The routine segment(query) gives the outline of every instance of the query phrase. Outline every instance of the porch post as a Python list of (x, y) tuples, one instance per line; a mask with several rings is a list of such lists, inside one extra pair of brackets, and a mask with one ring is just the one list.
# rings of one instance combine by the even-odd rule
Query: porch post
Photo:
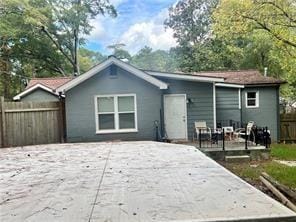
[(213, 121), (214, 133), (216, 130), (216, 86), (214, 81), (213, 83)]

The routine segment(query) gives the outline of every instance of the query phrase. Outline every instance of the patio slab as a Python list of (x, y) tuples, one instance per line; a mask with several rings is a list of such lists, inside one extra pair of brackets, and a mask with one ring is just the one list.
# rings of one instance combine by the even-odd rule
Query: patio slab
[(279, 203), (245, 182), (206, 156), (194, 147), (176, 144), (169, 144), (153, 142), (116, 142), (112, 143), (58, 144), (5, 149), (0, 150), (0, 221), (100, 221), (104, 222), (163, 221), (279, 221), (296, 221), (296, 214)]

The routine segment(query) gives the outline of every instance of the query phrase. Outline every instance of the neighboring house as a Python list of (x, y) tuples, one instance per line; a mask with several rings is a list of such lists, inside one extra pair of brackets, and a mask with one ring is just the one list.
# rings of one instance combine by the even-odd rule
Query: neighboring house
[(27, 101), (43, 102), (44, 101), (59, 101), (59, 96), (57, 92), (55, 90), (59, 87), (73, 79), (70, 77), (53, 77), (51, 78), (32, 78), (29, 82), (27, 86), (24, 91), (20, 93), (13, 98), (14, 100)]
[(268, 77), (264, 77), (257, 71), (208, 72), (187, 74), (183, 73), (169, 73), (141, 70), (112, 56), (84, 74), (79, 76), (56, 89), (56, 93), (63, 93), (65, 97), (67, 139), (69, 142), (82, 141), (123, 140), (154, 140), (156, 134), (155, 125), (156, 121), (165, 128), (168, 138), (181, 140), (192, 139), (195, 121), (205, 121), (209, 127), (216, 128), (219, 121), (228, 120), (233, 120), (243, 123), (253, 121), (260, 126), (268, 126), (273, 140), (279, 140), (279, 88), (283, 81)]

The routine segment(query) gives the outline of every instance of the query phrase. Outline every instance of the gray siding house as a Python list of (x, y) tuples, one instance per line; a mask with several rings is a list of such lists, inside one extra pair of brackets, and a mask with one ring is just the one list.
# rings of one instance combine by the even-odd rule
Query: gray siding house
[(202, 73), (169, 73), (141, 70), (112, 56), (84, 74), (79, 76), (57, 88), (55, 92), (65, 94), (66, 124), (67, 138), (68, 142), (115, 140), (154, 140), (156, 136), (156, 124), (165, 131), (169, 139), (182, 140), (189, 140), (193, 137), (195, 121), (206, 121), (208, 127), (215, 128), (222, 125), (227, 126), (228, 121), (239, 122), (243, 124), (253, 120), (259, 126), (268, 126), (271, 132), (271, 137), (275, 142), (279, 137), (279, 88), (282, 81), (269, 77), (263, 76), (257, 71), (206, 72)]

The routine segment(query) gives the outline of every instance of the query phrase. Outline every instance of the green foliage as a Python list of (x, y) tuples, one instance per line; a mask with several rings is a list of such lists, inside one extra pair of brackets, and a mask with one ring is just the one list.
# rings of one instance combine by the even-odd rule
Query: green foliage
[(254, 64), (254, 67), (262, 70), (265, 66), (269, 68), (269, 74), (273, 76), (287, 80), (289, 84), (282, 89), (282, 94), (286, 97), (296, 98), (296, 77), (295, 73), (296, 63), (296, 21), (295, 17), (296, 13), (296, 6), (294, 1), (290, 0), (251, 1), (253, 0), (240, 1), (233, 0), (221, 0), (219, 4), (213, 13), (213, 31), (217, 38), (222, 38), (230, 42), (237, 39), (243, 39), (249, 43), (244, 49), (245, 59), (240, 67), (249, 67), (249, 64)]
[(169, 9), (169, 18), (165, 22), (165, 26), (172, 28), (174, 32), (174, 36), (177, 40), (180, 45), (185, 46), (191, 46), (204, 40), (208, 38), (210, 34), (211, 12), (216, 5), (218, 0), (210, 0), (206, 1), (202, 0), (180, 0), (177, 4)]
[[(11, 98), (15, 93), (15, 89), (20, 89), (19, 85), (23, 78), (35, 76), (46, 76), (67, 75), (75, 73), (79, 73), (79, 63), (83, 71), (93, 64), (93, 58), (87, 58), (79, 53), (79, 45), (82, 45), (85, 41), (84, 37), (89, 34), (92, 28), (89, 21), (98, 15), (107, 15), (116, 16), (116, 12), (113, 6), (106, 0), (99, 1), (95, 0), (86, 1), (56, 0), (2, 0), (0, 4), (0, 62), (1, 82), (0, 89), (7, 98)], [(78, 62), (79, 57), (82, 61)], [(13, 81), (16, 77), (17, 81)]]
[(139, 68), (147, 70), (166, 71), (176, 71), (176, 63), (174, 59), (174, 55), (173, 52), (169, 52), (162, 50), (160, 50), (152, 51), (152, 48), (145, 46), (145, 47), (141, 49), (138, 53), (131, 58), (131, 64), (132, 64)]
[(92, 51), (84, 48), (80, 48), (78, 53), (79, 63), (81, 73), (83, 73), (89, 70), (90, 68), (106, 59), (106, 57), (101, 54), (102, 53)]

